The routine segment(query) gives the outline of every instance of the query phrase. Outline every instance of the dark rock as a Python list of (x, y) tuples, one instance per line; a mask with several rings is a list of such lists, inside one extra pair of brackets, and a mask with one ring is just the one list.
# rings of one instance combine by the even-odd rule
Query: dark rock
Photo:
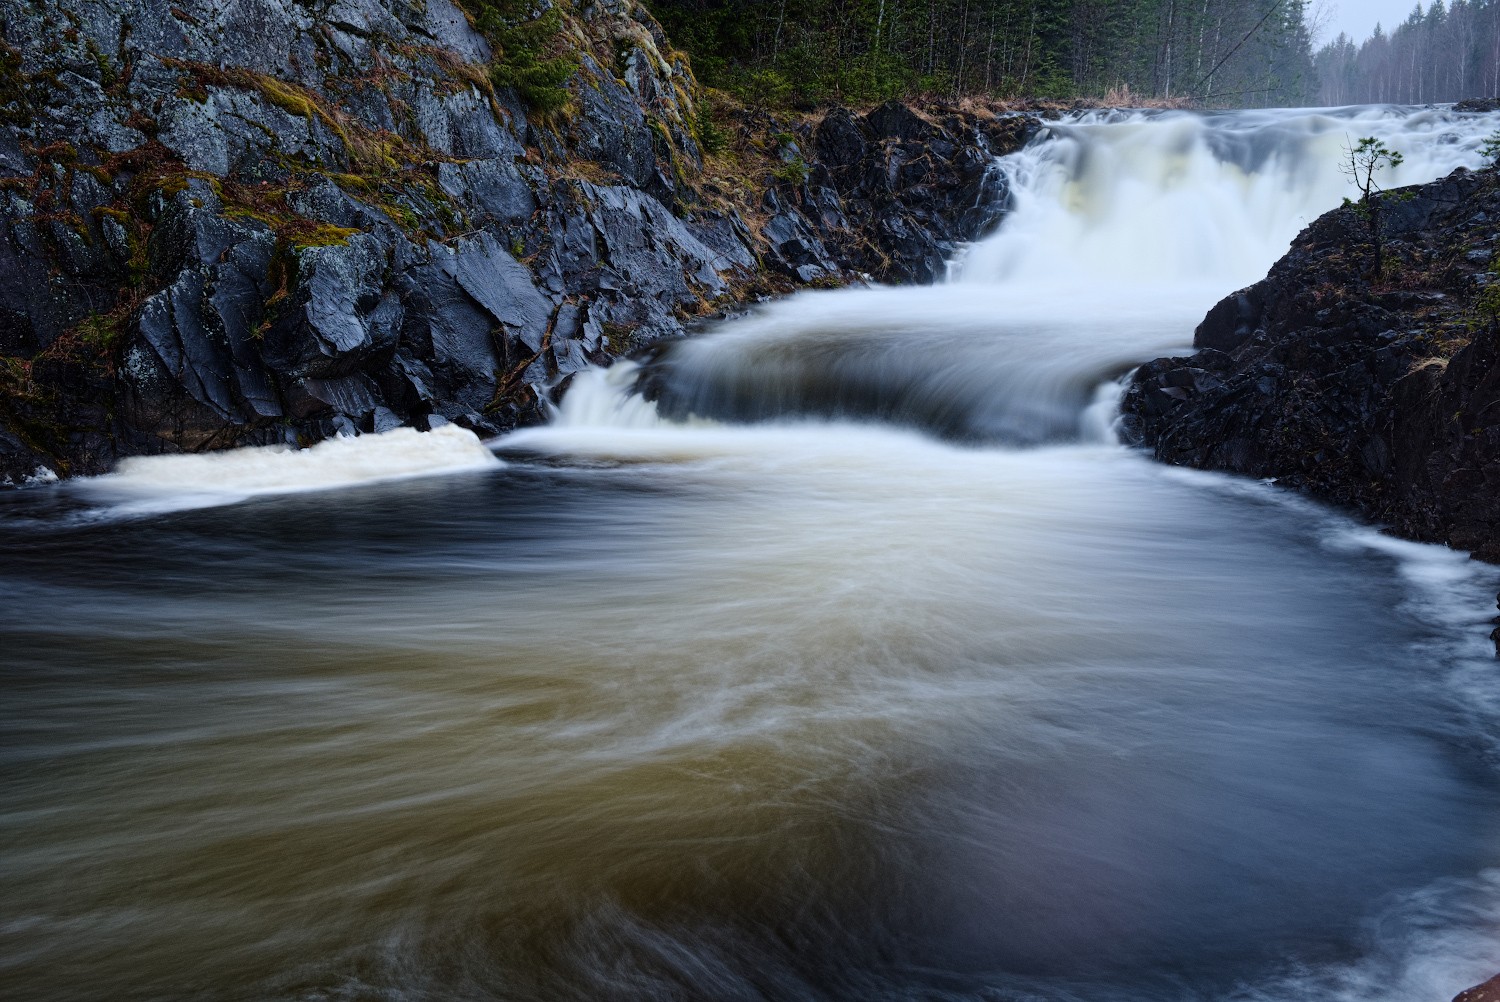
[(1127, 432), (1166, 462), (1262, 477), (1354, 511), (1409, 538), (1451, 545), (1500, 562), (1500, 325), (1474, 292), (1489, 259), (1473, 260), (1462, 252), (1491, 233), (1486, 220), (1500, 209), (1500, 179), (1492, 172), (1461, 172), (1405, 193), (1389, 214), (1387, 287), (1369, 284), (1371, 252), (1350, 209), (1335, 210), (1311, 225), (1263, 281), (1218, 303), (1198, 329), (1192, 358), (1159, 359), (1139, 368), (1122, 402)]
[(816, 130), (816, 148), (819, 162), (836, 171), (854, 166), (866, 156), (867, 144), (864, 135), (848, 109), (836, 108), (826, 114)]
[(936, 128), (918, 115), (907, 105), (898, 101), (890, 101), (865, 115), (863, 122), (874, 139), (892, 139), (907, 142), (921, 142), (934, 138), (938, 132)]
[(1252, 288), (1235, 293), (1215, 306), (1195, 331), (1194, 346), (1201, 349), (1207, 348), (1230, 353), (1240, 346), (1253, 334), (1264, 308), (1257, 291)]

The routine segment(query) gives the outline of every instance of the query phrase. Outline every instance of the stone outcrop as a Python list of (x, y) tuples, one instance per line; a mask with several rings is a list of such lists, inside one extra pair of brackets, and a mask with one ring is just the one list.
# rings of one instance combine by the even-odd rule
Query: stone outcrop
[(1500, 178), (1493, 171), (1458, 171), (1444, 180), (1382, 196), (1388, 264), (1380, 280), (1371, 280), (1372, 250), (1366, 224), (1349, 206), (1327, 214), (1303, 232), (1265, 280), (1219, 303), (1196, 331), (1194, 356), (1156, 360), (1138, 370), (1123, 403), (1126, 432), (1165, 462), (1264, 478), (1354, 511), (1411, 539), (1449, 544), (1489, 561), (1500, 561), (1500, 210)]
[(543, 400), (576, 371), (681, 331), (693, 319), (766, 294), (855, 280), (930, 281), (959, 243), (995, 226), (1005, 195), (991, 160), (1027, 141), (1035, 118), (887, 105), (862, 116), (840, 109), (807, 121), (782, 122), (704, 94), (649, 14), (633, 0), (558, 0), (562, 27), (551, 46), (576, 62), (566, 111), (543, 118), (486, 72), (502, 56), (450, 0), (0, 0), (0, 485), (42, 475), (102, 472), (122, 455), (315, 440), (332, 434), (455, 421), (486, 435), (540, 418)]
[(1483, 984), (1467, 990), (1455, 997), (1453, 1002), (1500, 1002), (1500, 974)]

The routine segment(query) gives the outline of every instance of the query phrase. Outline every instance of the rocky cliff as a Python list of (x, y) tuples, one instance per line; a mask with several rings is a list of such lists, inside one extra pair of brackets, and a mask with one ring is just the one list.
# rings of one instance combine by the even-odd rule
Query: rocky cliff
[(930, 281), (957, 245), (995, 225), (1005, 196), (991, 162), (1035, 131), (1034, 119), (888, 105), (862, 116), (840, 109), (816, 119), (783, 122), (705, 95), (650, 15), (632, 0), (560, 0), (544, 55), (570, 64), (565, 105), (539, 112), (499, 73), (520, 57), (448, 0), (0, 0), (0, 483), (106, 470), (119, 455), (315, 440), (337, 433), (456, 421), (485, 435), (540, 418), (542, 401), (576, 371), (680, 331), (695, 318), (765, 294), (871, 276), (886, 281)]
[(1139, 370), (1124, 400), (1126, 430), (1165, 462), (1265, 478), (1349, 509), (1413, 539), (1449, 544), (1500, 562), (1500, 226), (1500, 178), (1493, 169), (1474, 173), (1461, 170), (1440, 182), (1383, 195), (1388, 262), (1380, 279), (1370, 279), (1373, 257), (1367, 226), (1349, 206), (1327, 214), (1309, 227), (1263, 281), (1220, 302), (1195, 333), (1196, 355), (1154, 361)]

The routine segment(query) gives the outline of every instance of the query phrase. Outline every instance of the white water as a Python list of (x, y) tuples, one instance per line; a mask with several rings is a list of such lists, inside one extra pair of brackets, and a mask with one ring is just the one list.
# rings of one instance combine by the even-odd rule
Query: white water
[(449, 423), (424, 434), (406, 427), (379, 434), (333, 438), (304, 449), (275, 445), (200, 454), (127, 458), (109, 475), (76, 482), (69, 488), (122, 514), (137, 514), (230, 504), (252, 497), (334, 489), (416, 477), (494, 469), (502, 464), (474, 433)]
[(1344, 145), (1374, 135), (1405, 155), (1404, 165), (1377, 178), (1385, 188), (1424, 182), (1482, 163), (1477, 150), (1500, 123), (1500, 116), (1458, 116), (1439, 110), (1361, 109), (1322, 113), (1284, 110), (1209, 115), (1096, 113), (1050, 127), (1051, 141), (1035, 144), (1003, 161), (1014, 187), (1013, 210), (998, 235), (975, 246), (961, 261), (960, 281), (969, 284), (1056, 288), (1082, 280), (1106, 284), (1133, 301), (1195, 299), (1204, 308), (1226, 293), (1260, 279), (1302, 228), (1355, 192), (1339, 170)]
[[(1089, 411), (1102, 383), (1153, 357), (1190, 351), (1193, 328), (1219, 298), (1262, 277), (1302, 228), (1353, 191), (1339, 170), (1343, 145), (1370, 134), (1405, 154), (1405, 164), (1380, 178), (1387, 187), (1424, 182), (1482, 162), (1477, 149), (1500, 124), (1500, 115), (1458, 115), (1442, 110), (1349, 109), (1313, 112), (1290, 110), (1225, 113), (1095, 113), (1051, 125), (1038, 141), (999, 162), (1012, 185), (1012, 208), (997, 234), (969, 248), (954, 265), (951, 282), (928, 288), (876, 288), (802, 294), (767, 306), (670, 349), (653, 374), (665, 414), (758, 422), (810, 416), (895, 421), (961, 440), (1023, 444), (1099, 438), (1098, 411)], [(631, 381), (618, 373), (609, 380), (584, 379), (568, 396), (550, 432), (526, 433), (521, 443), (572, 433), (587, 425), (625, 429), (653, 423), (649, 404), (630, 397)]]

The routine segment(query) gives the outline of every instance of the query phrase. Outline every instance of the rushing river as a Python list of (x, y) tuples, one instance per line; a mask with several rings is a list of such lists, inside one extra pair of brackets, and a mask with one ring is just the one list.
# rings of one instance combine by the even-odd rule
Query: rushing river
[(329, 443), (305, 454), (255, 452), (132, 462), (114, 476), (0, 496), (0, 995), (20, 999), (986, 1000), (990, 1002), (1438, 1002), (1500, 970), (1500, 682), (1487, 638), (1500, 572), (1444, 550), (1398, 542), (1266, 485), (1160, 467), (1113, 442), (1114, 381), (1139, 361), (1182, 350), (1213, 301), (1262, 275), (1301, 227), (1345, 194), (1336, 164), (1345, 136), (1379, 135), (1407, 155), (1400, 181), (1424, 181), (1467, 163), (1500, 120), (1418, 110), (1093, 116), (1067, 123), (1005, 162), (1014, 204), (1001, 233), (969, 249), (941, 287), (800, 294), (633, 363), (578, 378), (553, 424), (484, 445), (456, 427)]

